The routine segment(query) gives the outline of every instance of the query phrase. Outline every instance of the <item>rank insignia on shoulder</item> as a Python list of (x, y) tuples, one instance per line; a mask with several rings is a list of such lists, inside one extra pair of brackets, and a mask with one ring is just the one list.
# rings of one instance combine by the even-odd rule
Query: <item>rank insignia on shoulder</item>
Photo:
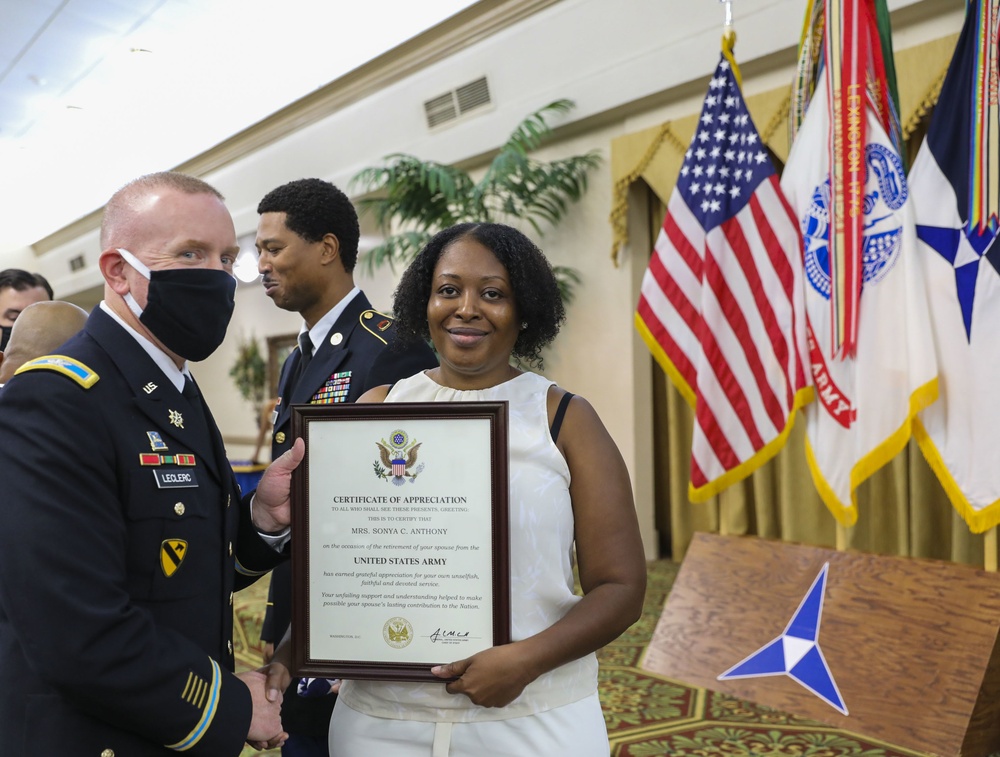
[[(361, 320), (362, 326), (370, 333), (384, 343), (387, 343), (379, 333), (385, 331), (392, 326), (393, 321), (389, 315), (373, 310), (367, 310), (362, 313)], [(379, 319), (374, 327), (368, 322), (377, 316)]]
[(27, 362), (17, 369), (15, 375), (34, 370), (47, 370), (60, 373), (70, 378), (87, 390), (99, 380), (98, 374), (82, 363), (69, 357), (58, 355), (46, 355)]
[(172, 577), (180, 567), (186, 557), (188, 545), (185, 540), (177, 539), (168, 539), (161, 542), (160, 557), (160, 562), (162, 571), (167, 578)]

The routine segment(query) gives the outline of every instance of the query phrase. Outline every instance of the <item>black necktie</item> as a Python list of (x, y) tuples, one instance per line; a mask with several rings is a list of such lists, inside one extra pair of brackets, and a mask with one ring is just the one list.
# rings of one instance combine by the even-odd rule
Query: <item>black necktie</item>
[(300, 351), (300, 356), (298, 365), (290, 387), (293, 391), (298, 384), (306, 370), (312, 358), (313, 347), (308, 332), (304, 332), (299, 335), (298, 339)]
[(225, 470), (228, 466), (224, 445), (221, 436), (216, 427), (207, 406), (203, 401), (200, 391), (191, 376), (185, 375), (184, 385), (181, 394), (195, 410), (195, 416), (187, 419), (190, 428), (194, 434), (202, 435), (211, 442), (215, 460), (212, 466), (214, 470), (219, 471)]
[(185, 374), (184, 386), (181, 394), (193, 404), (199, 406), (199, 401), (200, 393), (191, 377)]
[(192, 378), (188, 375), (185, 375), (184, 386), (182, 390), (182, 394), (197, 411), (197, 425), (207, 427), (210, 425), (205, 414), (205, 408), (202, 401), (200, 392)]

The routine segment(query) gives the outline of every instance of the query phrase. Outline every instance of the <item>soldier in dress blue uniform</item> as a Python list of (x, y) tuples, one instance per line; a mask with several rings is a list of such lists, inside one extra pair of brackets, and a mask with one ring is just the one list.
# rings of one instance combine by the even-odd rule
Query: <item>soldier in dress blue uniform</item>
[[(366, 296), (355, 286), (353, 272), (358, 255), (359, 223), (355, 209), (345, 194), (332, 184), (318, 179), (301, 179), (271, 190), (258, 205), (260, 216), (256, 242), (263, 285), (268, 296), (281, 308), (300, 313), (304, 320), (297, 349), (288, 357), (280, 373), (279, 402), (273, 418), (272, 460), (285, 451), (291, 443), (291, 406), (295, 404), (353, 402), (373, 386), (390, 384), (438, 364), (432, 351), (424, 342), (395, 349), (393, 318), (373, 309)], [(335, 696), (296, 697), (297, 681), (284, 697), (283, 720), (289, 738), (283, 747), (285, 757), (324, 757), (328, 754), (327, 733)], [(268, 610), (261, 637), (273, 644), (281, 640), (290, 622), (291, 575), (288, 563), (272, 573)], [(311, 695), (319, 685), (301, 693)]]
[(179, 173), (143, 176), (118, 191), (107, 204), (102, 225), (100, 267), (105, 280), (104, 300), (91, 314), (83, 330), (53, 354), (25, 363), (0, 393), (0, 474), (7, 527), (0, 530), (0, 711), (0, 721), (8, 725), (0, 750), (4, 756), (73, 755), (134, 757), (186, 753), (211, 757), (236, 757), (247, 740), (259, 747), (281, 743), (280, 696), (269, 702), (260, 671), (234, 675), (232, 594), (278, 564), (289, 521), (289, 481), (303, 453), (301, 443), (269, 468), (254, 496), (241, 499), (217, 426), (188, 372), (186, 360), (203, 360), (224, 338), (234, 304), (233, 262), (238, 251), (232, 220), (218, 192), (203, 182)]

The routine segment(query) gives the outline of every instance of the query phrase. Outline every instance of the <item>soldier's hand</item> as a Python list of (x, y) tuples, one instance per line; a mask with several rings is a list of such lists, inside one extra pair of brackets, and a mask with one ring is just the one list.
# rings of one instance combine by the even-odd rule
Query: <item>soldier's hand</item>
[(272, 748), (281, 744), (287, 739), (287, 734), (283, 732), (280, 715), (281, 697), (269, 698), (266, 694), (267, 677), (261, 671), (248, 671), (237, 675), (248, 687), (251, 693), (253, 708), (252, 720), (246, 741), (256, 749)]
[(304, 457), (304, 441), (300, 438), (295, 440), (292, 447), (271, 464), (264, 473), (259, 483), (253, 502), (253, 520), (255, 528), (265, 533), (273, 533), (280, 532), (290, 524), (290, 492), (292, 471), (296, 469)]

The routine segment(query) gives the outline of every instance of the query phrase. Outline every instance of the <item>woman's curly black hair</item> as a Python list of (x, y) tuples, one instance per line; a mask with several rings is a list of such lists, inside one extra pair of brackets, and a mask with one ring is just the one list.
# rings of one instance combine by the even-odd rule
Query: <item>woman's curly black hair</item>
[(420, 252), (405, 271), (394, 293), (393, 306), (398, 343), (410, 344), (418, 340), (429, 340), (430, 334), (427, 319), (427, 308), (431, 294), (433, 274), (439, 258), (450, 245), (461, 238), (473, 239), (489, 249), (506, 269), (511, 281), (518, 318), (525, 327), (520, 331), (513, 349), (513, 356), (530, 365), (542, 366), (541, 350), (555, 338), (566, 315), (553, 271), (541, 250), (524, 234), (509, 226), (493, 223), (466, 223), (453, 226), (436, 234)]

